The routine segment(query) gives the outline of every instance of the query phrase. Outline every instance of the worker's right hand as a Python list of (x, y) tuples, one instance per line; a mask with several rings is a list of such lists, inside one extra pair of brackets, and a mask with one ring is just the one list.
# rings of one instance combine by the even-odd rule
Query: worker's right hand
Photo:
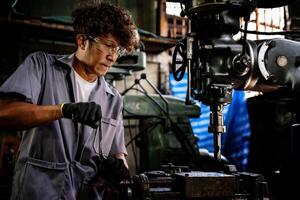
[(78, 122), (93, 127), (91, 128), (96, 128), (99, 126), (102, 115), (100, 105), (99, 105), (94, 102), (81, 102), (79, 103), (66, 103), (61, 105), (61, 111), (63, 115), (64, 118), (72, 119), (74, 122)]

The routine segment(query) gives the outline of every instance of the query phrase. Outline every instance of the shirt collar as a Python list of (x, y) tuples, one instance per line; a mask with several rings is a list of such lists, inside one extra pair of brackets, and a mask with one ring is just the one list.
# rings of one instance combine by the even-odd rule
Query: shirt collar
[(99, 81), (101, 85), (104, 85), (105, 91), (110, 94), (114, 96), (115, 96), (115, 94), (109, 86), (107, 82), (105, 81), (104, 76), (100, 76), (102, 77), (98, 77), (98, 81)]
[(59, 55), (57, 56), (57, 60), (67, 65), (71, 68), (72, 68), (72, 66), (74, 59), (74, 53), (67, 55)]
[[(63, 55), (57, 56), (57, 60), (65, 64), (70, 67), (71, 70), (74, 60), (75, 54), (73, 53), (68, 55)], [(107, 82), (105, 81), (104, 76), (100, 76), (102, 77), (98, 77), (98, 82), (102, 85), (104, 86), (106, 92), (114, 96), (115, 95), (111, 88), (109, 86)]]

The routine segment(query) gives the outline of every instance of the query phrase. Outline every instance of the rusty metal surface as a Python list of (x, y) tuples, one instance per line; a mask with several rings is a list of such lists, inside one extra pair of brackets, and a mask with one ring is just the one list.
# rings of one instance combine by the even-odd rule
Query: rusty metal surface
[(175, 173), (176, 180), (174, 185), (174, 189), (182, 192), (186, 198), (195, 198), (199, 197), (203, 198), (218, 197), (230, 197), (234, 196), (237, 189), (236, 180), (235, 176), (222, 173), (214, 172), (210, 172), (195, 171), (191, 172)]

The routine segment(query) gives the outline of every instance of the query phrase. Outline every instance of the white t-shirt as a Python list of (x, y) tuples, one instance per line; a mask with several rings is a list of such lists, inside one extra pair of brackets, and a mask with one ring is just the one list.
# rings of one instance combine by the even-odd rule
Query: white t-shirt
[(77, 102), (87, 102), (89, 101), (89, 97), (91, 93), (91, 92), (95, 87), (97, 83), (97, 79), (93, 82), (89, 82), (84, 79), (74, 70), (75, 75), (76, 87), (77, 92), (76, 97)]

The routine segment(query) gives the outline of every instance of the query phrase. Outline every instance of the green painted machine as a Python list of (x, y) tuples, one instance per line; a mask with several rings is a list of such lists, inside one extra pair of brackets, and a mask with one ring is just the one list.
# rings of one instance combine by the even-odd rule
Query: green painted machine
[[(177, 165), (193, 165), (194, 159), (197, 159), (197, 142), (191, 128), (189, 118), (194, 117), (199, 117), (200, 113), (200, 107), (196, 105), (185, 105), (184, 101), (175, 97), (166, 95), (162, 96), (158, 95), (124, 95), (124, 119), (126, 120), (134, 119), (138, 120), (138, 124), (139, 133), (129, 140), (128, 145), (133, 141), (139, 149), (139, 154), (138, 170), (145, 171), (157, 169), (160, 169), (162, 165), (166, 165), (171, 163)], [(132, 127), (127, 127), (127, 131)]]
[[(197, 145), (197, 139), (193, 134), (189, 119), (190, 117), (200, 117), (200, 108), (197, 104), (191, 105), (186, 105), (184, 100), (168, 95), (162, 95), (151, 82), (147, 79), (146, 74), (142, 73), (140, 78), (135, 80), (133, 85), (125, 90), (122, 94), (124, 97), (124, 115), (125, 135), (127, 143), (127, 147), (129, 154), (133, 153), (128, 157), (134, 157), (136, 172), (141, 171), (147, 171), (156, 169), (160, 169), (162, 165), (166, 165), (171, 163), (177, 165), (181, 165), (198, 166), (199, 158), (199, 153)], [(139, 71), (145, 69), (146, 63), (146, 57), (145, 53), (141, 51), (137, 51), (130, 55), (125, 56), (114, 65), (105, 77), (112, 85), (114, 80), (121, 80), (131, 75), (133, 71)], [(148, 84), (157, 94), (149, 94), (140, 83), (143, 81)], [(132, 89), (134, 93), (129, 94)]]

